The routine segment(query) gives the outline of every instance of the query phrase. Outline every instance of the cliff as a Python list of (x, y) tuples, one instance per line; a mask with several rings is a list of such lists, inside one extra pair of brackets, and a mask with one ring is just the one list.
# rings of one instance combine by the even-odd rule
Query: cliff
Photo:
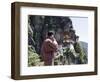
[[(28, 45), (31, 46), (31, 47), (34, 51), (36, 53), (40, 56), (41, 56), (40, 51), (41, 53), (41, 46), (43, 42), (47, 36), (48, 31), (52, 31), (50, 30), (54, 31), (54, 34), (57, 41), (59, 45), (63, 45), (61, 46), (65, 47), (69, 44), (67, 42), (69, 39), (70, 44), (71, 42), (74, 47), (74, 44), (78, 41), (76, 40), (80, 37), (76, 35), (75, 32), (71, 19), (69, 17), (57, 16), (43, 16), (29, 15), (28, 18)], [(64, 58), (62, 61), (61, 61), (62, 63), (64, 59), (64, 61), (65, 62), (67, 62), (66, 61), (70, 63), (65, 63), (63, 64), (77, 64), (81, 63), (80, 64), (84, 63), (82, 58), (84, 57), (82, 56), (78, 58), (79, 59), (75, 58), (75, 54), (76, 56), (77, 54), (74, 49), (74, 53), (73, 51), (69, 51), (72, 53), (70, 53), (70, 58), (68, 58), (69, 53), (67, 53), (68, 51), (67, 50), (64, 51), (67, 51), (67, 52), (64, 53), (63, 51), (63, 53), (66, 54), (65, 60)], [(83, 55), (83, 51), (85, 50), (82, 51), (77, 53)], [(80, 48), (81, 51), (82, 48), (81, 47), (84, 45), (81, 45)], [(84, 49), (86, 49), (85, 47)], [(81, 61), (78, 61), (79, 60)], [(78, 62), (75, 62), (76, 61)]]

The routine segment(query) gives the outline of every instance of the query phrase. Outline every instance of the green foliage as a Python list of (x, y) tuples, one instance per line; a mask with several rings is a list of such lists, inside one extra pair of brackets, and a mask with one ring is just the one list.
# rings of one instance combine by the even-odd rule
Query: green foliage
[(75, 43), (74, 46), (74, 48), (76, 53), (80, 53), (81, 49), (81, 48), (79, 43)]
[(36, 51), (34, 47), (30, 45), (28, 45), (28, 51), (30, 51), (36, 53)]
[(40, 58), (39, 55), (34, 51), (36, 50), (34, 50), (30, 47), (28, 47), (28, 66), (38, 66), (40, 62)]
[(84, 63), (84, 57), (85, 55), (83, 51), (81, 50), (83, 49), (81, 49), (79, 57), (81, 61), (81, 63)]
[(75, 43), (74, 47), (77, 54), (78, 53), (79, 53), (79, 57), (80, 63), (83, 63), (84, 64), (87, 59), (85, 52), (84, 52), (79, 43)]
[(69, 48), (65, 48), (63, 51), (63, 52), (65, 59), (64, 61), (66, 62), (64, 63), (70, 65), (72, 63), (76, 63), (74, 62), (75, 58), (74, 54), (75, 54), (73, 50)]
[(67, 56), (66, 57), (73, 55), (73, 50), (69, 49), (71, 48), (67, 48), (63, 50), (63, 54)]

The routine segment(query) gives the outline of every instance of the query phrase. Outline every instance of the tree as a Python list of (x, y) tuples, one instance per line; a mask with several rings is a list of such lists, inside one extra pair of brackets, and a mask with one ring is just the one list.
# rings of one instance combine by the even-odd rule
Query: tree
[(74, 45), (75, 52), (78, 53), (79, 53), (79, 57), (78, 58), (79, 62), (77, 63), (84, 64), (87, 59), (87, 58), (84, 51), (83, 50), (78, 42), (77, 41)]

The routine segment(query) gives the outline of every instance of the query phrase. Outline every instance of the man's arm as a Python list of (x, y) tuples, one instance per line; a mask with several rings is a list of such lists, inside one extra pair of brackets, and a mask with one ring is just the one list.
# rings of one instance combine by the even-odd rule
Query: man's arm
[(50, 50), (55, 51), (57, 51), (58, 47), (58, 44), (56, 40), (52, 41), (50, 41), (52, 40), (48, 41), (48, 45), (50, 48)]

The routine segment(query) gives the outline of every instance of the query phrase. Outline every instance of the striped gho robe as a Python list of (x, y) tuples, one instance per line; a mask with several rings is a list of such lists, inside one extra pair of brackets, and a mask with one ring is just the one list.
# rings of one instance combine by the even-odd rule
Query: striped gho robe
[(41, 52), (42, 57), (44, 61), (44, 65), (48, 66), (46, 65), (52, 65), (54, 57), (54, 53), (57, 52), (58, 45), (56, 40), (52, 41), (51, 39), (47, 38), (43, 43), (42, 45)]

